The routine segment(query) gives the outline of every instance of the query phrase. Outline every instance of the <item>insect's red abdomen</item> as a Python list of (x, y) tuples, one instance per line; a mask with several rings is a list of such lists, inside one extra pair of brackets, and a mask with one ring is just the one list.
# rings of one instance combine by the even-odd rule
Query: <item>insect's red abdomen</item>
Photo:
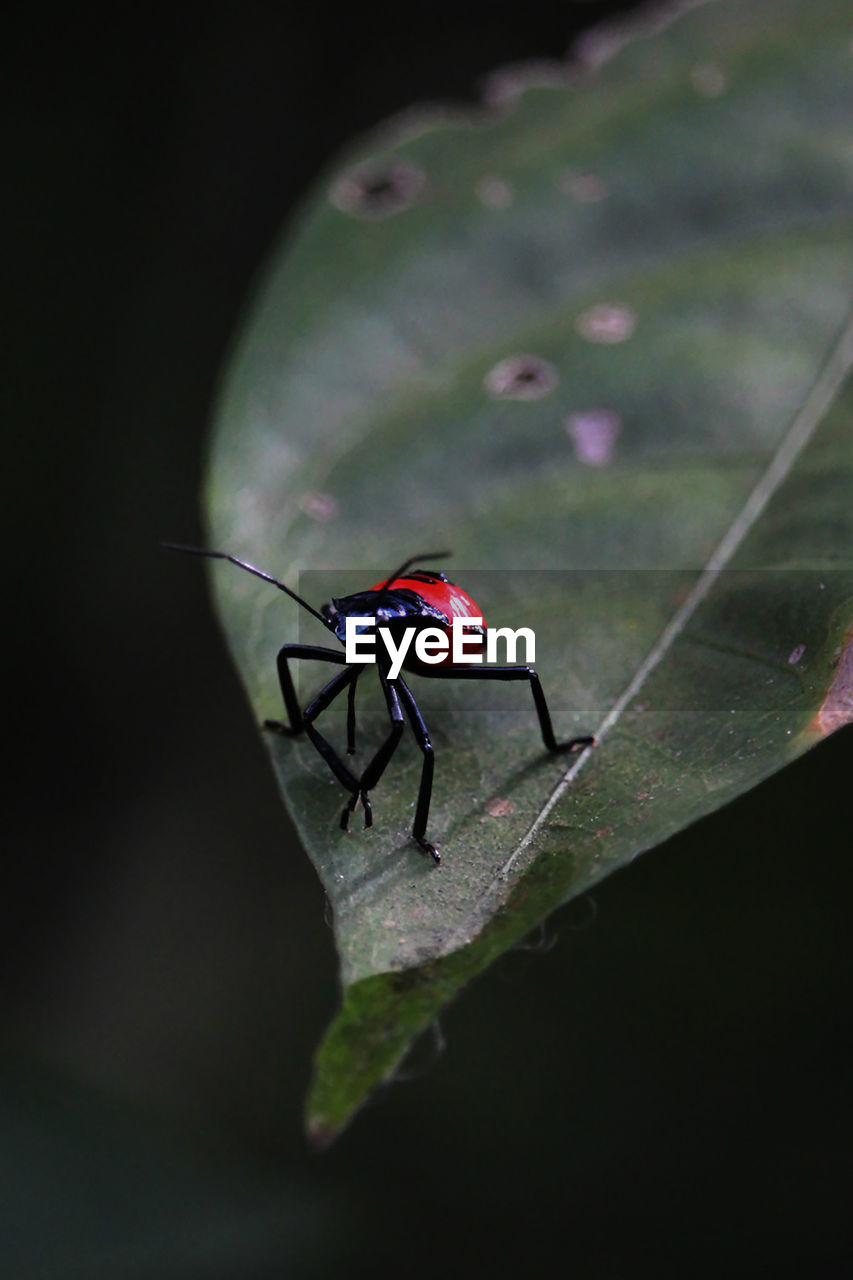
[[(418, 579), (398, 578), (393, 583), (393, 589), (405, 588), (419, 595), (430, 605), (444, 612), (452, 621), (454, 617), (483, 617), (482, 611), (473, 599), (460, 587), (452, 583), (438, 580), (428, 583)], [(482, 625), (486, 626), (484, 618)]]
[[(451, 627), (443, 627), (437, 622), (431, 624), (445, 630), (452, 638), (452, 623), (454, 618), (474, 617), (482, 620), (480, 625), (485, 629), (486, 623), (482, 611), (473, 599), (460, 587), (452, 583), (438, 579), (428, 582), (420, 578), (411, 578), (401, 577), (394, 580), (391, 589), (404, 589), (414, 592), (432, 607), (439, 610), (449, 618)], [(452, 663), (452, 649), (445, 660), (435, 665), (447, 665)], [(478, 646), (471, 641), (467, 641), (466, 648), (476, 653)], [(371, 590), (376, 590), (384, 586), (384, 583), (377, 583)], [(484, 641), (479, 648), (484, 649)]]

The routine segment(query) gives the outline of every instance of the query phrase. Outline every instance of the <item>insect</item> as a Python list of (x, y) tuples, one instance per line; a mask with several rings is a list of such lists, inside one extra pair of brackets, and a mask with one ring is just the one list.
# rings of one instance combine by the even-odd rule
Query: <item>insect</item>
[[(286, 715), (284, 720), (265, 719), (264, 728), (287, 736), (306, 735), (350, 796), (341, 814), (340, 826), (345, 831), (359, 800), (363, 808), (365, 828), (373, 825), (371, 794), (391, 761), (408, 720), (423, 761), (412, 835), (422, 852), (440, 864), (438, 848), (426, 838), (434, 771), (434, 750), (420, 709), (402, 673), (392, 679), (390, 659), (377, 647), (376, 665), (390, 720), (389, 734), (358, 777), (316, 727), (315, 721), (342, 693), (347, 692), (347, 755), (354, 755), (356, 730), (355, 699), (357, 683), (366, 665), (349, 663), (340, 650), (318, 645), (285, 644), (277, 654), (277, 669)], [(443, 575), (412, 567), (424, 561), (448, 557), (449, 552), (425, 553), (406, 560), (391, 576), (373, 587), (324, 604), (319, 612), (278, 579), (229, 553), (164, 542), (166, 549), (227, 561), (279, 588), (311, 614), (344, 645), (347, 618), (374, 618), (376, 627), (386, 628), (398, 645), (402, 630), (437, 628), (450, 636), (453, 616), (482, 618), (482, 612), (469, 595)], [(544, 745), (549, 752), (581, 750), (594, 744), (594, 736), (585, 735), (558, 742), (555, 737), (547, 702), (536, 671), (528, 665), (469, 665), (443, 661), (441, 665), (427, 665), (419, 660), (411, 646), (403, 663), (403, 669), (420, 677), (471, 680), (524, 681), (531, 691)], [(302, 709), (299, 704), (290, 667), (294, 660), (318, 660), (342, 667)], [(465, 632), (483, 632), (483, 626), (466, 625)], [(468, 652), (476, 646), (476, 636), (471, 636)]]

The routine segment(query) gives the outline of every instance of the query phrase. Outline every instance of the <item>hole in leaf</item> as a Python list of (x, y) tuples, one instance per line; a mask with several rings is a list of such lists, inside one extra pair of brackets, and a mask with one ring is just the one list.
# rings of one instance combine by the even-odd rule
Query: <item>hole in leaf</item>
[(542, 357), (531, 354), (520, 354), (508, 358), (493, 366), (484, 379), (484, 385), (488, 394), (496, 398), (526, 400), (537, 400), (551, 393), (558, 383), (558, 375), (554, 366)]
[(330, 201), (342, 212), (364, 219), (381, 219), (403, 211), (413, 205), (421, 194), (426, 182), (426, 175), (420, 167), (399, 159), (366, 162), (338, 178), (332, 185), (329, 192)]

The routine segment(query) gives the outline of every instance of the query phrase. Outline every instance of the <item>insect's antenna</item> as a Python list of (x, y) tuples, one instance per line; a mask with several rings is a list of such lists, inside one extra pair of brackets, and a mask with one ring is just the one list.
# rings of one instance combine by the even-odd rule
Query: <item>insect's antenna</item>
[(376, 609), (381, 605), (392, 583), (413, 565), (423, 560), (442, 558), (449, 558), (453, 553), (449, 551), (442, 551), (433, 553), (423, 553), (409, 558), (381, 585), (379, 597), (376, 602)]
[(332, 628), (330, 622), (308, 603), (279, 580), (246, 562), (228, 553), (189, 546), (163, 541), (160, 545), (166, 549), (211, 558), (226, 560), (254, 575), (275, 586), (289, 596), (319, 620), (328, 629)]

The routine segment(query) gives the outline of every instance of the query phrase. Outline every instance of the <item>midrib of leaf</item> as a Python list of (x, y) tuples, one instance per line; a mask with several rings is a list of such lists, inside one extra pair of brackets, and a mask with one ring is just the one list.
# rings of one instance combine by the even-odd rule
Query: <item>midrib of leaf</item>
[[(619, 721), (626, 708), (636, 697), (650, 675), (664, 658), (790, 472), (796, 460), (813, 435), (853, 364), (853, 317), (851, 313), (836, 344), (768, 465), (738, 514), (700, 572), (694, 586), (663, 631), (632, 679), (596, 729), (596, 737), (600, 743)], [(533, 843), (537, 833), (591, 756), (590, 750), (579, 756), (554, 789), (519, 843), (479, 898), (477, 905), (484, 920), (491, 915), (496, 901), (505, 897), (510, 879), (516, 880), (535, 857)], [(454, 941), (463, 942), (469, 940), (461, 935)]]

